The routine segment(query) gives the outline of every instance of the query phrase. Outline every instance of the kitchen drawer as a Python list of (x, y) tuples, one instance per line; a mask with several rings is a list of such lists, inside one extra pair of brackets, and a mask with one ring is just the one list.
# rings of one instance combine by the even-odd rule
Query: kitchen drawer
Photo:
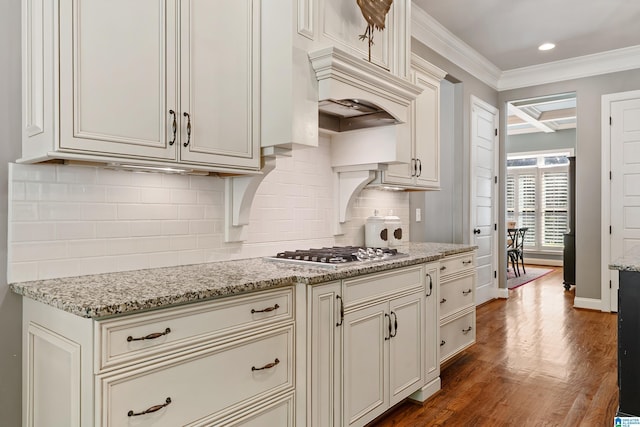
[(399, 269), (383, 273), (378, 273), (352, 279), (344, 280), (342, 285), (343, 293), (342, 297), (345, 307), (361, 302), (378, 298), (382, 298), (389, 295), (404, 291), (409, 291), (424, 288), (423, 271), (421, 266)]
[(254, 408), (248, 408), (244, 411), (237, 411), (240, 413), (235, 413), (231, 418), (224, 421), (216, 421), (212, 422), (208, 421), (204, 424), (199, 423), (187, 426), (191, 427), (209, 426), (213, 425), (223, 427), (269, 427), (273, 426), (282, 427), (294, 427), (295, 423), (294, 397), (294, 393), (292, 392), (284, 396), (276, 399), (270, 399), (267, 403)]
[[(175, 426), (189, 424), (197, 425), (214, 417), (216, 413), (233, 413), (255, 402), (263, 401), (277, 394), (294, 388), (293, 373), (293, 324), (280, 328), (192, 353), (136, 370), (110, 375), (97, 376), (96, 424), (103, 426)], [(141, 415), (129, 415), (154, 409), (158, 410)]]
[(245, 295), (133, 315), (95, 322), (97, 364), (95, 372), (102, 372), (133, 363), (138, 363), (219, 337), (231, 333), (235, 333), (277, 322), (293, 319), (293, 287), (271, 291), (261, 291)]
[(475, 311), (471, 311), (462, 316), (449, 321), (441, 326), (440, 331), (440, 357), (441, 363), (452, 357), (461, 351), (465, 349), (474, 343), (476, 338), (475, 329)]
[(455, 255), (446, 257), (440, 261), (440, 271), (441, 279), (445, 277), (467, 269), (471, 269), (475, 267), (475, 261), (474, 252), (469, 252), (459, 255)]
[(475, 304), (474, 288), (475, 290), (475, 274), (468, 275), (447, 281), (441, 281), (440, 288), (440, 319), (443, 319), (467, 308), (473, 307)]

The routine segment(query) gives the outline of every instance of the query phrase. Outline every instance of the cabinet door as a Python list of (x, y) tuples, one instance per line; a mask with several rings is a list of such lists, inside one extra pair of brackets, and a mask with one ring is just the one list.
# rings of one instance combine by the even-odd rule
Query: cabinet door
[(341, 300), (341, 282), (336, 282), (312, 287), (309, 312), (308, 354), (310, 355), (311, 379), (308, 383), (308, 395), (311, 400), (310, 409), (307, 417), (309, 426), (322, 427), (340, 426), (341, 400), (340, 386), (341, 382), (341, 336), (343, 321), (340, 314)]
[(388, 408), (389, 404), (387, 389), (388, 379), (388, 347), (386, 343), (389, 338), (389, 316), (387, 312), (388, 303), (385, 302), (345, 314), (343, 337), (343, 422), (345, 426), (362, 426), (369, 422)]
[(389, 344), (389, 362), (390, 406), (400, 402), (424, 384), (425, 372), (423, 354), (423, 349), (425, 337), (424, 320), (424, 294), (420, 292), (390, 301), (389, 313), (393, 328)]
[(425, 308), (425, 369), (425, 383), (428, 383), (440, 375), (440, 365), (439, 344), (440, 340), (439, 329), (439, 313), (438, 309), (439, 301), (439, 277), (438, 264), (428, 264), (426, 267), (425, 280), (426, 293)]
[(175, 25), (175, 5), (172, 1), (144, 0), (61, 0), (60, 8), (60, 149), (95, 154), (116, 154), (131, 157), (142, 157), (172, 160), (176, 159), (176, 148), (170, 144), (173, 133), (171, 127), (173, 117), (168, 110), (176, 108), (176, 78), (172, 67), (176, 60)]
[(259, 170), (260, 115), (260, 0), (181, 0), (181, 111), (180, 124), (182, 140), (180, 159), (192, 163), (224, 165)]
[(413, 142), (418, 171), (416, 175), (416, 184), (421, 187), (434, 188), (440, 188), (439, 119), (439, 82), (427, 75), (415, 70), (415, 83), (424, 90), (414, 102), (413, 121), (414, 128), (413, 137)]

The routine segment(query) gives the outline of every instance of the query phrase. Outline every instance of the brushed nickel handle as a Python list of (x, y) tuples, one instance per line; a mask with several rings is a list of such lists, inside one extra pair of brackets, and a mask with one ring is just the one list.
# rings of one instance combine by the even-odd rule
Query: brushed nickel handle
[(168, 335), (171, 331), (171, 329), (170, 328), (166, 328), (164, 332), (160, 332), (152, 333), (148, 335), (141, 337), (135, 338), (131, 336), (128, 336), (127, 339), (128, 342), (135, 341), (149, 340), (156, 339), (162, 336)]
[(261, 310), (257, 310), (253, 309), (251, 311), (252, 314), (257, 313), (261, 313), (270, 312), (276, 310), (281, 307), (277, 304), (275, 304), (275, 305)]
[(440, 304), (442, 304), (448, 301), (444, 298), (443, 297), (440, 301)]
[(187, 141), (182, 145), (185, 147), (186, 147), (190, 144), (191, 130), (191, 121), (189, 113), (185, 112), (183, 114), (184, 117), (187, 117)]
[(469, 333), (472, 329), (472, 327), (470, 326), (467, 328), (462, 330), (463, 333), (465, 334)]
[(342, 325), (344, 320), (344, 304), (342, 299), (340, 295), (336, 295), (336, 299), (340, 301), (340, 321), (336, 323), (336, 327), (338, 327)]
[(446, 341), (442, 340), (441, 339), (440, 345), (441, 347), (445, 345), (446, 343)]
[(165, 407), (169, 405), (172, 401), (170, 397), (167, 397), (165, 403), (163, 404), (155, 405), (141, 412), (137, 412), (137, 413), (132, 410), (128, 411), (128, 416), (130, 417), (143, 415), (156, 412)]
[(462, 291), (463, 295), (465, 295), (465, 296), (470, 294), (472, 291), (473, 290), (469, 289), (465, 291)]
[(254, 366), (252, 366), (251, 371), (256, 371), (269, 369), (274, 367), (280, 363), (279, 359), (277, 357), (274, 361), (263, 366), (264, 367), (257, 368)]
[(177, 115), (175, 111), (173, 110), (169, 110), (170, 115), (174, 116), (173, 117), (172, 126), (172, 130), (173, 138), (169, 143), (170, 146), (174, 145), (176, 140), (177, 132)]

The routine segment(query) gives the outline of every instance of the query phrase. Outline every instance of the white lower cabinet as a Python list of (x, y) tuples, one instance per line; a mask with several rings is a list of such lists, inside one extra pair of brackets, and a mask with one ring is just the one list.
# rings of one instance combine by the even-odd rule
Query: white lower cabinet
[(440, 364), (445, 363), (475, 343), (476, 318), (475, 313), (475, 289), (477, 278), (475, 263), (475, 252), (446, 257), (440, 263), (440, 287), (439, 302), (440, 324)]
[[(55, 425), (74, 426), (291, 426), (295, 425), (295, 325), (292, 287), (205, 302), (102, 320), (86, 319), (25, 298), (23, 312), (25, 329), (24, 352), (25, 398), (23, 402), (24, 425), (31, 427)], [(112, 354), (118, 357), (112, 359), (104, 357)]]
[(309, 403), (307, 424), (311, 426), (363, 426), (423, 386), (425, 377), (424, 345), (425, 341), (425, 285), (423, 266), (414, 266), (317, 286), (312, 289), (308, 301), (308, 329), (312, 334), (308, 344), (310, 379), (307, 389)]

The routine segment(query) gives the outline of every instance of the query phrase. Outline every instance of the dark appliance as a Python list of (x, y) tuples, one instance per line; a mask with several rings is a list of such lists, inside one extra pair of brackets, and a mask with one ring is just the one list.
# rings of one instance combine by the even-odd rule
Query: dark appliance
[(568, 232), (564, 236), (563, 265), (563, 282), (565, 290), (569, 290), (571, 286), (576, 284), (575, 281), (575, 210), (576, 203), (575, 194), (575, 156), (568, 157), (569, 162), (568, 183)]

